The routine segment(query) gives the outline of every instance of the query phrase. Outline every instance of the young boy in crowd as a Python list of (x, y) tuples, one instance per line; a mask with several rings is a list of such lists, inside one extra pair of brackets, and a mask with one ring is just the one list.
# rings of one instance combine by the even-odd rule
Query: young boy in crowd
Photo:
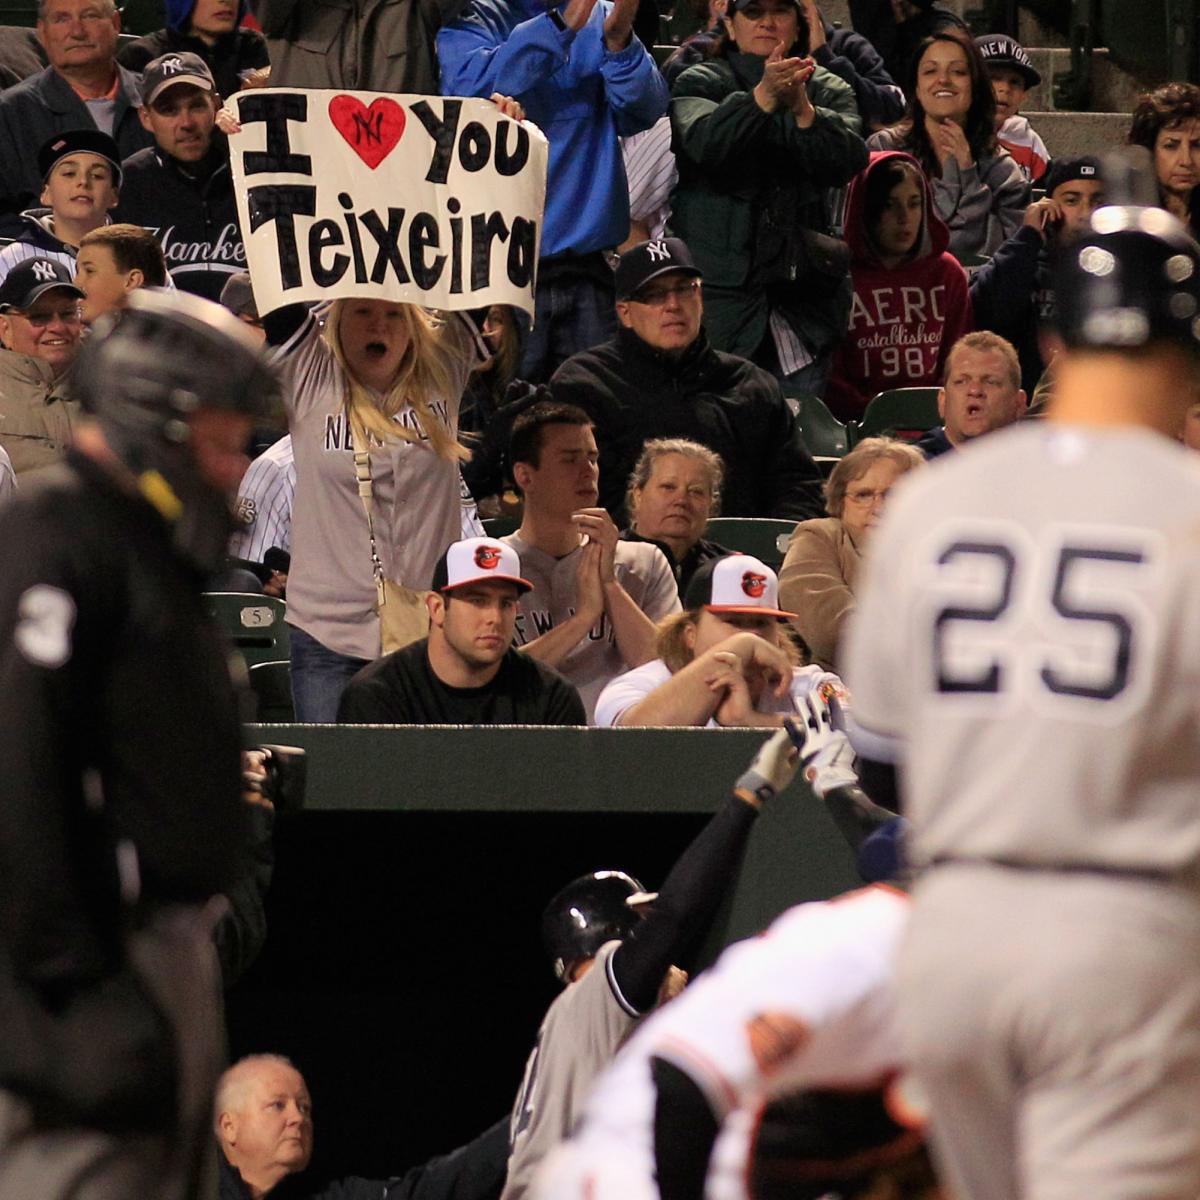
[(16, 264), (32, 257), (46, 258), (60, 263), (73, 274), (78, 247), (85, 235), (107, 223), (109, 211), (116, 205), (122, 176), (118, 146), (108, 134), (93, 129), (69, 131), (51, 136), (39, 150), (38, 162), (43, 181), (40, 207), (26, 210), (20, 217), (20, 229), (14, 241), (0, 250), (0, 284)]
[(1050, 155), (1043, 141), (1020, 111), (1028, 90), (1040, 85), (1041, 77), (1033, 66), (1028, 54), (1011, 36), (991, 34), (975, 39), (985, 61), (995, 94), (997, 138), (1017, 162), (1031, 182), (1038, 182), (1046, 171)]

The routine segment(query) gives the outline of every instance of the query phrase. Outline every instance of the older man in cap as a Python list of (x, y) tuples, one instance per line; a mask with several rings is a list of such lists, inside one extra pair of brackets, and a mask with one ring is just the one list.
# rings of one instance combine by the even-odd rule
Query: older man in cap
[(550, 381), (556, 399), (580, 407), (592, 418), (600, 451), (600, 503), (623, 525), (625, 492), (630, 475), (647, 438), (686, 437), (709, 447), (722, 457), (726, 469), (721, 511), (728, 516), (773, 517), (800, 520), (823, 515), (820, 474), (808, 452), (778, 383), (766, 372), (743, 358), (712, 349), (704, 331), (701, 274), (683, 240), (668, 238), (637, 244), (622, 255), (615, 273), (617, 336), (564, 362)]
[(154, 144), (124, 162), (125, 179), (115, 219), (145, 226), (159, 238), (172, 280), (179, 289), (219, 301), (225, 281), (233, 274), (245, 270), (245, 252), (237, 216), (227, 141), (214, 125), (220, 101), (209, 66), (196, 54), (186, 52), (164, 55), (148, 64), (144, 76), (140, 122), (154, 136)]
[(64, 457), (79, 410), (77, 402), (70, 398), (67, 377), (79, 351), (82, 328), (80, 303), (84, 293), (72, 282), (71, 273), (63, 264), (41, 256), (19, 262), (0, 286), (0, 339), (5, 349), (0, 355), (0, 447), (7, 451), (16, 475), (53, 463)]

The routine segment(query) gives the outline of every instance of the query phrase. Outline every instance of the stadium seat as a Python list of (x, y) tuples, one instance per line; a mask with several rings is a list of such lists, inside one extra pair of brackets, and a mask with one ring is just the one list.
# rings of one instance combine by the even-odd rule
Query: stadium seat
[(808, 450), (826, 477), (837, 460), (844, 456), (850, 447), (850, 437), (846, 425), (835, 417), (819, 397), (806, 393), (795, 393), (788, 396), (789, 403), (796, 406), (796, 419)]
[(709, 521), (704, 536), (733, 551), (754, 555), (776, 570), (782, 563), (792, 534), (796, 525), (795, 521), (775, 519), (718, 517)]
[(866, 437), (886, 435), (913, 442), (928, 430), (941, 424), (937, 406), (938, 386), (904, 388), (881, 392), (870, 401), (861, 420), (854, 428), (853, 442), (856, 443)]
[(487, 536), (494, 538), (500, 538), (516, 532), (520, 524), (520, 519), (513, 517), (501, 516), (486, 519), (481, 522)]
[(256, 663), (249, 668), (249, 679), (256, 698), (256, 722), (262, 724), (293, 723), (294, 713), (290, 682), (290, 662), (286, 660), (272, 660)]
[(258, 663), (287, 659), (289, 655), (289, 638), (285, 621), (286, 605), (282, 600), (260, 594), (224, 592), (205, 593), (204, 600), (210, 613), (251, 668)]

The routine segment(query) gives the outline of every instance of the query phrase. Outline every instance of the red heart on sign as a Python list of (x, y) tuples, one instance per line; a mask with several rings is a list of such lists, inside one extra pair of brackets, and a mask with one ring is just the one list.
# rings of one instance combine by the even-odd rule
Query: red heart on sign
[(398, 143), (404, 131), (406, 119), (404, 110), (396, 101), (386, 98), (375, 99), (368, 107), (355, 97), (343, 94), (334, 97), (329, 104), (329, 116), (336, 129), (367, 166), (374, 169), (386, 158)]

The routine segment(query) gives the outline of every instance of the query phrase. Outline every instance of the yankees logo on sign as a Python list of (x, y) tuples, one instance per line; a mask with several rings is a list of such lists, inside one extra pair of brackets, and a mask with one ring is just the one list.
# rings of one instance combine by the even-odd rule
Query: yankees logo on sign
[(53, 263), (49, 261), (35, 261), (32, 267), (33, 273), (39, 282), (45, 282), (56, 281), (59, 277), (57, 272)]
[(357, 297), (398, 300), (451, 311), (511, 303), (532, 313), (549, 148), (537, 127), (505, 117), (493, 104), (482, 100), (321, 90), (264, 89), (232, 97), (243, 130), (231, 137), (232, 164), (242, 232), (259, 312), (295, 302)]

